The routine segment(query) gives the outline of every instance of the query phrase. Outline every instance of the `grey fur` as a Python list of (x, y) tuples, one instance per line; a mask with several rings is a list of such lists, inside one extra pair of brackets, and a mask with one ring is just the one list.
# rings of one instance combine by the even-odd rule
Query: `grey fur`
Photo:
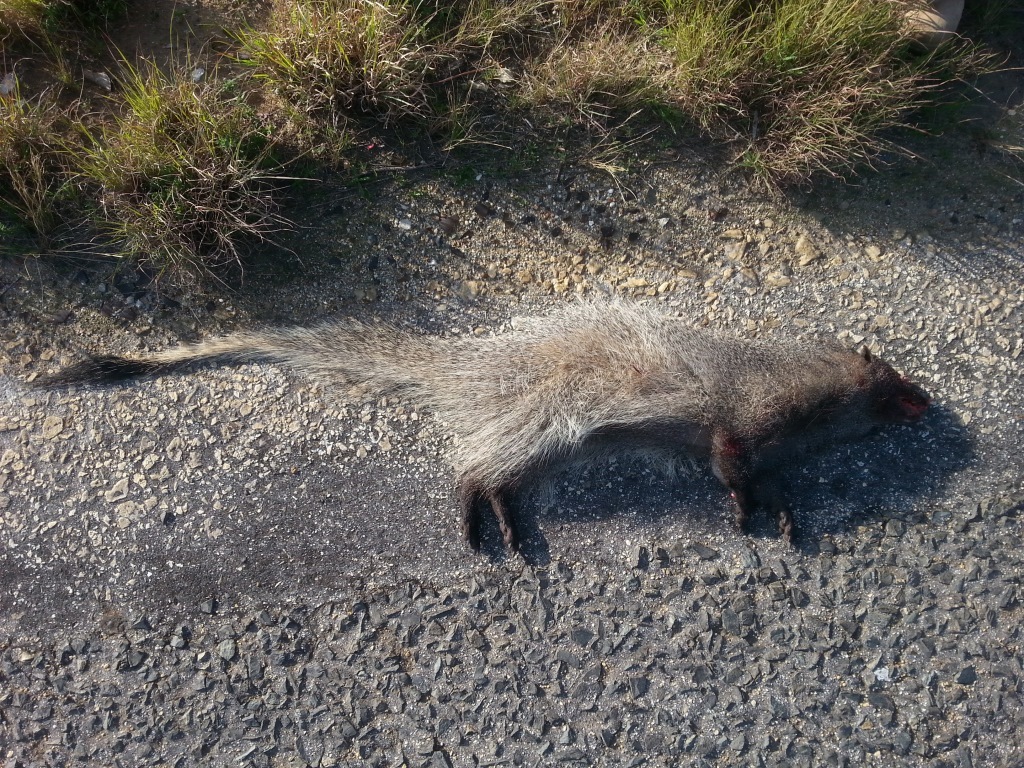
[(416, 334), (386, 325), (341, 321), (311, 327), (248, 332), (170, 350), (139, 361), (120, 358), (96, 358), (68, 368), (45, 382), (50, 385), (118, 378), (172, 370), (195, 361), (228, 362), (268, 360), (286, 363), (319, 380), (342, 386), (359, 385), (374, 393), (402, 395), (438, 412), (460, 438), (454, 461), (463, 509), (463, 535), (475, 549), (479, 544), (479, 507), (486, 500), (495, 512), (507, 546), (519, 547), (509, 499), (520, 486), (564, 465), (627, 450), (652, 456), (683, 453), (710, 457), (715, 473), (735, 497), (737, 522), (741, 528), (754, 507), (764, 503), (777, 514), (783, 537), (791, 540), (794, 525), (773, 471), (797, 452), (832, 440), (858, 438), (882, 423), (915, 421), (927, 409), (928, 396), (880, 360), (833, 345), (798, 340), (750, 341), (695, 327), (646, 307), (626, 302), (586, 302), (528, 322), (514, 332), (488, 337), (440, 338)]

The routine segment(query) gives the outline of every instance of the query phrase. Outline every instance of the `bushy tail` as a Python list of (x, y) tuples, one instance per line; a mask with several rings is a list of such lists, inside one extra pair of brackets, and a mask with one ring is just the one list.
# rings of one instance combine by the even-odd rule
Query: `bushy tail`
[(117, 382), (149, 374), (169, 373), (196, 364), (237, 364), (259, 361), (282, 362), (324, 382), (363, 386), (383, 394), (420, 389), (433, 379), (443, 358), (440, 340), (406, 332), (384, 324), (368, 325), (355, 321), (329, 323), (309, 328), (278, 329), (259, 332), (244, 332), (192, 345), (185, 345), (139, 359), (114, 356), (91, 357), (38, 380), (35, 384), (45, 387), (58, 387), (81, 383), (96, 384)]

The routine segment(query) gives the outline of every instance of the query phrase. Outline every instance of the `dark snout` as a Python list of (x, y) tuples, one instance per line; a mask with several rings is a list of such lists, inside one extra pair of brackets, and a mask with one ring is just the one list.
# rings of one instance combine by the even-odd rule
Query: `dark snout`
[(901, 381), (901, 390), (895, 397), (894, 421), (901, 423), (914, 423), (920, 420), (925, 415), (931, 402), (931, 398), (925, 390), (904, 377)]

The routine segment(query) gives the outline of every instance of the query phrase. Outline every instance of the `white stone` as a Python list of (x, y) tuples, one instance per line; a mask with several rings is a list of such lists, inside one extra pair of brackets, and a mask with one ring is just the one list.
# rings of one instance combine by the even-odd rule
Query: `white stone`
[(933, 0), (930, 7), (916, 8), (907, 12), (907, 21), (916, 41), (926, 49), (931, 50), (952, 39), (960, 22), (964, 6), (964, 0)]

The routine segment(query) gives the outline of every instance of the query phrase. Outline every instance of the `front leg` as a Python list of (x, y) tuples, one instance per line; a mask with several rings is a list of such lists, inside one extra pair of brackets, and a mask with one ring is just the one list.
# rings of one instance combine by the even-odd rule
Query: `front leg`
[(733, 501), (733, 525), (735, 530), (740, 533), (745, 533), (750, 519), (756, 507), (752, 494), (746, 488), (731, 488), (730, 495)]
[(776, 518), (781, 537), (788, 544), (792, 544), (795, 528), (793, 517), (783, 497), (780, 480), (755, 471), (752, 467), (754, 451), (751, 446), (721, 430), (713, 437), (711, 463), (715, 475), (729, 491), (734, 501), (734, 522), (738, 531), (744, 532), (751, 516), (758, 505), (768, 506)]
[(761, 475), (754, 485), (754, 494), (759, 503), (767, 508), (775, 518), (781, 538), (787, 544), (792, 545), (796, 534), (795, 523), (790, 509), (785, 499), (782, 482), (778, 477)]
[(745, 532), (747, 524), (756, 506), (756, 502), (750, 477), (750, 469), (746, 459), (747, 450), (740, 440), (723, 431), (719, 431), (713, 436), (711, 460), (712, 469), (717, 478), (729, 491), (734, 503), (734, 525), (738, 532)]
[(786, 544), (792, 545), (796, 532), (795, 523), (790, 508), (786, 502), (780, 482), (776, 477), (769, 482), (764, 482), (759, 490), (759, 498), (766, 499), (769, 506), (776, 519), (780, 536)]

